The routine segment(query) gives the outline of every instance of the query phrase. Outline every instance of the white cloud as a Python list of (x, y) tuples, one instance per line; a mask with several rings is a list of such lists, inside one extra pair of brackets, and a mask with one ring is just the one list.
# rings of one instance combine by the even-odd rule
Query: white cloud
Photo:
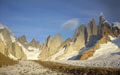
[(67, 21), (63, 24), (62, 23), (62, 27), (63, 29), (72, 30), (79, 24), (79, 19), (78, 18), (74, 18), (72, 19), (71, 19)]

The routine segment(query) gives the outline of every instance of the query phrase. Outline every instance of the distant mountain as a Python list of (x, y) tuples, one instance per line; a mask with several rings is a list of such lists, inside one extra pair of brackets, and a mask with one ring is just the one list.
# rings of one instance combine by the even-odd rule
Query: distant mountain
[[(93, 20), (89, 22), (87, 27), (84, 26), (86, 25), (81, 24), (83, 25), (81, 25), (77, 28), (71, 41), (68, 42), (66, 46), (66, 44), (60, 48), (58, 52), (52, 56), (51, 55), (51, 60), (72, 60), (76, 59), (77, 61), (77, 59), (84, 60), (82, 59), (86, 60), (92, 57), (97, 50), (99, 50), (102, 44), (105, 44), (112, 41), (115, 37), (117, 39), (120, 34), (120, 30), (119, 26), (120, 26), (119, 22), (117, 23), (113, 23), (111, 26), (109, 23), (104, 17), (103, 15), (100, 15), (99, 19), (99, 23), (97, 26), (94, 19), (91, 19)], [(112, 45), (107, 45), (110, 46), (112, 49)], [(110, 52), (109, 46), (108, 49)], [(117, 42), (116, 47), (118, 44)], [(119, 39), (118, 42), (120, 42)], [(119, 50), (119, 45), (118, 48)], [(106, 48), (107, 50), (107, 47)]]
[[(120, 32), (120, 23), (118, 22), (113, 22), (113, 23), (111, 26), (109, 23), (104, 17), (103, 15), (100, 15), (99, 19), (99, 23), (97, 26), (94, 18), (89, 22), (87, 28), (86, 25), (82, 24), (77, 28), (73, 36), (73, 38), (69, 38), (64, 41), (63, 40), (61, 34), (58, 33), (56, 36), (48, 36), (48, 37), (45, 42), (41, 45), (39, 41), (37, 41), (34, 39), (32, 39), (30, 43), (27, 42), (26, 37), (25, 35), (22, 36), (18, 38), (16, 38), (13, 34), (8, 28), (1, 24), (0, 25), (0, 53), (12, 59), (17, 60), (86, 60), (99, 58), (106, 57), (106, 58), (111, 56), (110, 52), (113, 53), (119, 49), (120, 47), (119, 42), (120, 42), (119, 38)], [(103, 53), (102, 54), (98, 51), (102, 51), (105, 50), (106, 53), (101, 52)], [(112, 47), (116, 49), (117, 50), (113, 50)], [(107, 54), (108, 52), (108, 56)], [(110, 47), (107, 47), (108, 46)], [(103, 50), (102, 49), (103, 47)]]

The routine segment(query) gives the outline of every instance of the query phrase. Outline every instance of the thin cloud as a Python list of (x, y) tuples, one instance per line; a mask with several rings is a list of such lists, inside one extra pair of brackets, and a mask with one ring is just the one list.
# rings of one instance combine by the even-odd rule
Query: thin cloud
[(72, 19), (71, 19), (62, 24), (62, 28), (66, 30), (73, 30), (79, 23), (79, 19), (78, 18), (74, 18)]

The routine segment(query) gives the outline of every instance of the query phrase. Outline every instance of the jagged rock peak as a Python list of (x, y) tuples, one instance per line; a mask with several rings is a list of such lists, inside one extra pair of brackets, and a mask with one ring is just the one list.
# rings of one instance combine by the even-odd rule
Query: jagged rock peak
[(36, 47), (36, 48), (40, 47), (40, 42), (35, 40), (34, 37), (31, 42), (30, 41), (29, 46)]
[(40, 43), (37, 41), (33, 38), (31, 42), (29, 43)]
[(93, 35), (97, 35), (97, 31), (98, 29), (95, 22), (95, 19), (93, 17), (92, 22), (91, 20), (88, 24), (87, 30), (88, 36), (87, 41), (89, 41), (89, 38)]
[(50, 35), (47, 37), (47, 41), (53, 38), (54, 37)]
[(87, 33), (86, 28), (84, 24), (83, 24), (79, 26), (76, 31), (73, 37), (72, 41), (74, 44), (75, 49), (73, 50), (79, 50), (84, 47), (87, 39)]
[(58, 39), (62, 41), (63, 41), (62, 37), (60, 33), (56, 34), (57, 35), (53, 38)]
[(85, 33), (86, 32), (86, 28), (84, 24), (81, 24), (76, 30), (72, 39), (72, 41), (75, 41), (77, 37), (81, 34), (81, 35)]
[(18, 41), (23, 44), (27, 44), (28, 43), (26, 39), (26, 36), (24, 35), (20, 37), (19, 36)]
[(98, 34), (101, 35), (103, 26), (103, 24), (105, 21), (104, 15), (100, 15), (99, 20), (98, 30)]
[(51, 40), (55, 40), (59, 39), (59, 40), (63, 41), (62, 37), (60, 33), (58, 33), (58, 35), (57, 33), (55, 37), (54, 37), (50, 35), (48, 36), (47, 41), (47, 42)]
[(61, 34), (59, 33), (57, 33), (55, 37), (61, 37)]

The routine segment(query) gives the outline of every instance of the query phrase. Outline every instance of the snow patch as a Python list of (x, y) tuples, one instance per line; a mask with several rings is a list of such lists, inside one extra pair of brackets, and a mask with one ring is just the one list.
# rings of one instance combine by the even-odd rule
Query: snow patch
[(20, 48), (21, 46), (23, 51), (27, 57), (27, 60), (38, 60), (39, 58), (38, 57), (41, 52), (42, 51), (38, 49), (36, 50), (30, 51), (25, 48), (22, 44), (18, 42), (18, 46), (19, 44)]
[(78, 55), (79, 53), (79, 51), (73, 51), (72, 53), (66, 54), (65, 54), (63, 58), (59, 59), (60, 60), (68, 60), (68, 59)]
[(65, 48), (61, 49), (55, 54), (56, 55), (51, 56), (51, 60), (55, 60), (56, 58), (57, 57), (63, 54), (64, 54), (64, 52)]
[(116, 38), (117, 37), (113, 37), (109, 35), (110, 40), (115, 40)]
[(29, 46), (28, 48), (29, 50), (33, 50), (38, 51), (40, 49), (38, 48), (34, 48), (36, 47)]

